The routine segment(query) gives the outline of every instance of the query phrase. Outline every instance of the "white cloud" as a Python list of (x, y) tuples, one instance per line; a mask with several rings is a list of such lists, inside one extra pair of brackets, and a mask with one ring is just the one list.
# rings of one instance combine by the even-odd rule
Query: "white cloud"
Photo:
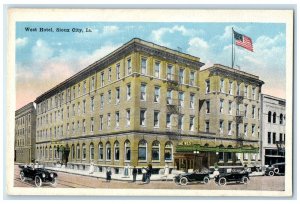
[(22, 38), (17, 38), (16, 41), (16, 45), (17, 49), (18, 47), (22, 47), (26, 45), (27, 45), (28, 41), (28, 38), (26, 37)]
[(38, 39), (32, 49), (32, 57), (34, 61), (43, 61), (47, 60), (52, 57), (54, 52), (53, 48), (50, 47), (47, 42), (41, 39)]
[(104, 26), (102, 30), (101, 35), (108, 35), (117, 34), (119, 31), (119, 27), (115, 26)]
[(246, 32), (248, 32), (250, 28), (250, 26), (242, 27), (237, 26), (233, 25), (229, 25), (231, 26), (226, 26), (224, 29), (224, 33), (220, 36), (218, 37), (223, 40), (226, 39), (232, 38), (232, 29), (233, 27), (235, 31), (239, 33), (247, 35)]

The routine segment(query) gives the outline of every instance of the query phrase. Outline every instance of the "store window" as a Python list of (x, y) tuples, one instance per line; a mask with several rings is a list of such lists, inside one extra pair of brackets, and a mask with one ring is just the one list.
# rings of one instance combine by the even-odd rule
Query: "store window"
[(109, 161), (111, 160), (111, 146), (110, 142), (107, 142), (106, 145), (106, 160)]
[(165, 146), (164, 155), (165, 161), (170, 161), (172, 160), (173, 150), (173, 146), (171, 142), (169, 141), (167, 142), (166, 142)]
[(146, 140), (142, 140), (139, 142), (138, 149), (138, 160), (142, 161), (146, 161), (147, 159), (147, 144)]
[(159, 140), (158, 142), (157, 140), (153, 142), (152, 145), (152, 161), (159, 161), (160, 159), (160, 145)]
[(119, 143), (117, 140), (114, 145), (114, 160), (117, 161), (119, 160), (120, 156), (120, 148)]
[(98, 145), (98, 160), (103, 160), (103, 144), (101, 141)]
[(130, 145), (131, 145), (129, 140), (126, 140), (125, 143), (125, 161), (130, 161), (131, 159), (131, 150)]

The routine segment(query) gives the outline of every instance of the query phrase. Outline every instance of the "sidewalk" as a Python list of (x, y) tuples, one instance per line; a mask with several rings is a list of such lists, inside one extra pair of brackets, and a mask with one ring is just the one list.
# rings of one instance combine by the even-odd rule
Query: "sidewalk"
[[(97, 178), (106, 179), (106, 172), (97, 172), (89, 173), (89, 171), (87, 170), (77, 170), (66, 168), (48, 167), (46, 167), (44, 168), (52, 171), (68, 173), (77, 175), (93, 177)], [(173, 181), (173, 177), (176, 175), (170, 174), (168, 176), (166, 180), (166, 177), (163, 175), (155, 174), (153, 175), (152, 173), (151, 177), (151, 181)], [(132, 181), (133, 179), (132, 175), (126, 177), (122, 174), (112, 174), (111, 178), (113, 179), (111, 180), (126, 181)], [(137, 181), (142, 180), (142, 175), (140, 174), (139, 176), (138, 174), (136, 179)]]

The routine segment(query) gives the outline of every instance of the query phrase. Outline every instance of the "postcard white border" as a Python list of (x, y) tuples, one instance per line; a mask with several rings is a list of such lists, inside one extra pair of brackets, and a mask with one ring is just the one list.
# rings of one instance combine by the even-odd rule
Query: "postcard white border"
[[(8, 28), (7, 75), (5, 77), (12, 80), (6, 80), (7, 94), (7, 99), (6, 108), (7, 112), (6, 121), (7, 132), (6, 139), (7, 144), (6, 147), (6, 171), (7, 177), (6, 189), (9, 195), (79, 195), (83, 196), (88, 195), (131, 196), (230, 196), (270, 196), (274, 197), (281, 196), (292, 196), (292, 124), (293, 74), (293, 10), (223, 10), (201, 9), (8, 9)], [(45, 188), (27, 188), (13, 187), (14, 167), (14, 139), (15, 103), (15, 44), (16, 28), (15, 26), (17, 21), (32, 21), (41, 22), (45, 21), (52, 22), (251, 22), (286, 23), (286, 162), (285, 191), (259, 191), (235, 190), (233, 195), (232, 191), (213, 190), (164, 190), (134, 189), (115, 189), (111, 192), (104, 189), (70, 189), (54, 188), (50, 190)]]

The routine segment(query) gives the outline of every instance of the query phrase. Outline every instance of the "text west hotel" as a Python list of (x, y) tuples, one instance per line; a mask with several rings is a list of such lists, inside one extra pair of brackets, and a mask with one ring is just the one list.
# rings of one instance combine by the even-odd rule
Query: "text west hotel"
[(67, 160), (69, 168), (86, 169), (92, 161), (97, 167), (97, 171), (102, 171), (107, 167), (111, 167), (117, 173), (121, 173), (124, 166), (128, 165), (142, 167), (150, 163), (157, 169), (162, 168), (166, 165), (178, 169), (199, 169), (217, 164), (222, 165), (254, 165), (259, 161), (260, 121), (260, 112), (261, 104), (260, 99), (262, 82), (258, 76), (217, 64), (200, 72), (200, 68), (204, 65), (199, 58), (138, 39), (133, 39), (116, 50), (38, 97), (35, 102), (37, 106), (36, 131), (36, 160), (45, 164), (52, 165), (58, 161)]

